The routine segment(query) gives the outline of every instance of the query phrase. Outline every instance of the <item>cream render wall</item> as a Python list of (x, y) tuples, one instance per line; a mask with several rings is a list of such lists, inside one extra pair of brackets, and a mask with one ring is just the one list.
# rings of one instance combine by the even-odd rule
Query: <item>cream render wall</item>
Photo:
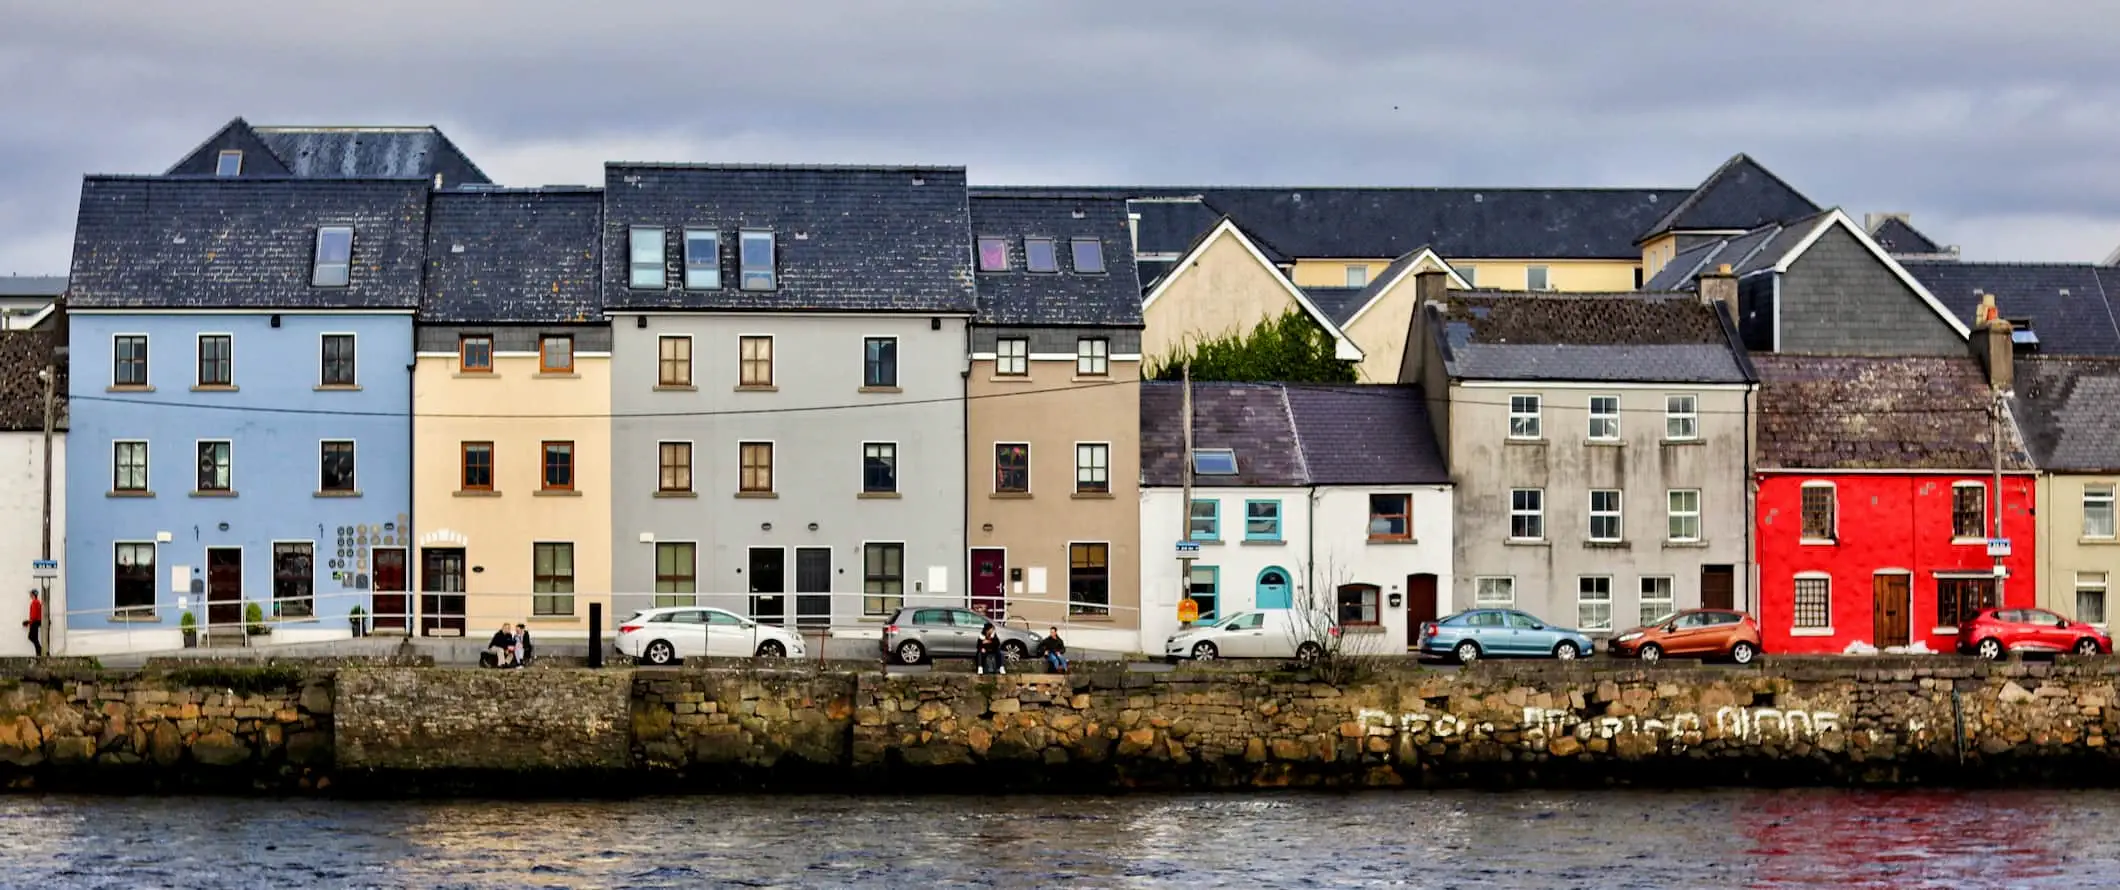
[[(6, 567), (5, 585), (0, 587), (0, 657), (27, 656), (34, 651), (21, 624), (27, 617), (30, 591), (39, 585), (29, 577), (32, 561), (40, 557), (44, 464), (42, 431), (0, 433), (0, 528), (7, 532), (0, 536), (0, 564)], [(65, 553), (66, 479), (65, 466), (66, 432), (55, 432), (52, 445), (52, 553), (57, 560)], [(55, 646), (66, 643), (64, 613), (66, 601), (64, 581), (68, 566), (61, 564), (61, 577), (51, 582), (51, 596), (46, 605), (47, 640)]]
[(2042, 474), (2038, 481), (2037, 558), (2040, 564), (2037, 579), (2039, 604), (2077, 621), (2087, 619), (2078, 612), (2077, 590), (2079, 579), (2089, 581), (2102, 574), (2106, 593), (2106, 613), (2098, 623), (2110, 623), (2115, 610), (2114, 589), (2120, 582), (2120, 538), (2090, 538), (2085, 536), (2084, 493), (2090, 487), (2120, 488), (2120, 474), (2100, 475)]
[[(1526, 268), (1536, 265), (1547, 266), (1550, 289), (1571, 292), (1613, 292), (1635, 290), (1635, 270), (1642, 265), (1634, 260), (1584, 260), (1568, 259), (1542, 260), (1444, 257), (1462, 275), (1468, 266), (1472, 268), (1473, 285), (1479, 289), (1524, 290), (1526, 286)], [(1350, 264), (1369, 263), (1372, 280), (1391, 261), (1387, 259), (1299, 259), (1290, 277), (1299, 287), (1339, 287), (1345, 285), (1345, 267)], [(1356, 341), (1366, 352), (1372, 348), (1357, 336)]]
[(1174, 269), (1167, 275), (1168, 285), (1145, 307), (1142, 355), (1151, 365), (1196, 339), (1249, 330), (1261, 322), (1300, 308), (1272, 268), (1260, 264), (1235, 236), (1225, 231), (1217, 234), (1201, 250), (1197, 261), (1191, 269)]

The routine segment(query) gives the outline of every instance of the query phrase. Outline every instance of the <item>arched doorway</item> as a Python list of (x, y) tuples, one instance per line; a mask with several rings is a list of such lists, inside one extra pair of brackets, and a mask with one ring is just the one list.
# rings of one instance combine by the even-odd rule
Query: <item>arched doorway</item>
[(1289, 573), (1276, 565), (1262, 570), (1257, 579), (1255, 601), (1257, 608), (1264, 609), (1287, 609), (1292, 607), (1293, 600)]

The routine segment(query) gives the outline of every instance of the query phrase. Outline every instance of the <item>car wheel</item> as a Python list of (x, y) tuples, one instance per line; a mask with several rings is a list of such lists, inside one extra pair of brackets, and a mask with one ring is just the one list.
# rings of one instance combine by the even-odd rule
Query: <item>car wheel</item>
[(1197, 661), (1212, 661), (1218, 657), (1218, 649), (1213, 643), (1207, 642), (1198, 643), (1193, 649), (1191, 657)]
[(1758, 654), (1755, 646), (1748, 642), (1741, 641), (1734, 644), (1730, 654), (1732, 661), (1740, 665), (1750, 664)]
[(1468, 640), (1459, 643), (1454, 650), (1455, 659), (1460, 664), (1469, 664), (1478, 660), (1482, 654), (1479, 646), (1474, 642)]
[(1563, 661), (1572, 661), (1577, 659), (1580, 654), (1579, 648), (1573, 642), (1563, 641), (1555, 647), (1553, 654), (1556, 659)]
[(644, 659), (649, 665), (663, 666), (670, 665), (678, 660), (674, 648), (667, 640), (657, 640), (650, 643), (644, 651)]
[(1007, 665), (1014, 666), (1028, 657), (1028, 651), (1022, 643), (1012, 641), (1003, 643), (1002, 647), (1004, 660)]
[(1992, 638), (1987, 638), (1980, 641), (1976, 646), (1976, 653), (1979, 658), (1990, 661), (2000, 661), (2006, 652), (1999, 640)]
[(2075, 655), (2083, 656), (2093, 656), (2101, 654), (2101, 647), (2095, 639), (2083, 638), (2077, 642), (2074, 648)]
[(896, 648), (895, 653), (900, 663), (906, 665), (916, 665), (922, 663), (927, 656), (923, 645), (917, 641), (911, 640), (902, 641)]
[(1645, 663), (1652, 664), (1659, 663), (1664, 653), (1658, 644), (1651, 643), (1643, 646), (1639, 652), (1639, 659)]
[(1315, 642), (1304, 642), (1297, 648), (1296, 655), (1298, 661), (1308, 664), (1319, 660), (1323, 655), (1323, 647)]
[(757, 657), (777, 659), (786, 657), (786, 650), (783, 644), (778, 641), (768, 640), (759, 646), (756, 653)]

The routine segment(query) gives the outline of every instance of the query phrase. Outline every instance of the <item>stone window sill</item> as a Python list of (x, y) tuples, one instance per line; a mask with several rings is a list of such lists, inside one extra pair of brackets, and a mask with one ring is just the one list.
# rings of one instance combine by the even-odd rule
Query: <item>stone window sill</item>
[(779, 391), (779, 387), (772, 385), (739, 385), (733, 388), (733, 392), (775, 392)]
[(1032, 494), (1028, 492), (994, 492), (989, 495), (990, 499), (1028, 499), (1032, 498)]
[(1789, 631), (1791, 637), (1830, 637), (1836, 632), (1831, 626), (1822, 628), (1794, 628)]
[(1805, 538), (1800, 540), (1800, 545), (1807, 546), (1838, 546), (1838, 541), (1834, 539)]
[(1612, 541), (1590, 540), (1584, 542), (1585, 549), (1631, 549), (1631, 541)]
[(1387, 632), (1381, 624), (1345, 624), (1343, 628), (1344, 633), (1351, 635), (1381, 635)]
[(491, 371), (460, 371), (451, 375), (455, 378), (460, 379), (500, 379), (498, 375)]
[(1032, 378), (1028, 375), (998, 375), (993, 375), (988, 378), (989, 382), (1002, 383), (1028, 383), (1032, 382)]
[(902, 494), (898, 492), (869, 492), (865, 491), (856, 494), (858, 499), (894, 500), (902, 498)]
[(1587, 447), (1622, 447), (1626, 444), (1624, 440), (1616, 439), (1586, 439), (1583, 444)]
[(1524, 547), (1551, 547), (1551, 541), (1544, 539), (1521, 539), (1513, 538), (1505, 540), (1505, 546)]
[(1114, 499), (1115, 496), (1109, 492), (1076, 492), (1071, 495), (1071, 499), (1084, 500), (1107, 500)]
[(233, 498), (238, 497), (238, 493), (233, 490), (197, 490), (190, 493), (189, 497), (200, 498)]
[(1066, 618), (1066, 623), (1073, 624), (1114, 624), (1116, 620), (1111, 614), (1072, 613)]
[(2113, 546), (2120, 545), (2120, 538), (2094, 538), (2087, 537), (2079, 538), (2078, 542), (2080, 546)]
[(1958, 627), (1936, 627), (1931, 630), (1932, 635), (1945, 635), (1956, 636), (1958, 633)]
[(106, 387), (105, 392), (110, 393), (151, 393), (156, 391), (156, 387), (145, 385), (113, 385)]
[(1691, 439), (1664, 439), (1660, 441), (1660, 445), (1664, 447), (1702, 446), (1707, 443), (1702, 439), (1695, 438)]
[(240, 388), (234, 385), (230, 385), (208, 384), (210, 385), (195, 385), (189, 388), (191, 392), (239, 392)]
[(108, 620), (112, 623), (128, 624), (135, 623), (157, 623), (161, 620), (155, 612), (133, 609), (128, 611), (111, 615)]
[(1367, 537), (1367, 543), (1374, 545), (1418, 545), (1417, 539), (1412, 537), (1380, 536)]
[(486, 489), (488, 490), (459, 490), (451, 493), (453, 497), (468, 498), (497, 498), (502, 496), (502, 492), (495, 490)]
[(328, 384), (314, 386), (312, 391), (319, 392), (358, 392), (363, 390), (363, 387), (353, 384)]
[(653, 493), (652, 497), (657, 498), (697, 498), (698, 494), (694, 491), (665, 491), (659, 490)]
[(1667, 540), (1662, 545), (1664, 549), (1703, 549), (1709, 547), (1709, 542), (1702, 540), (1677, 541)]
[(739, 499), (777, 499), (779, 495), (775, 492), (767, 491), (739, 491), (734, 496)]
[(1205, 546), (1220, 546), (1226, 542), (1218, 537), (1208, 538), (1203, 538), (1195, 536), (1188, 539), (1193, 543)]
[(652, 388), (653, 391), (660, 392), (698, 392), (697, 386), (688, 384), (658, 384)]
[(581, 491), (572, 489), (540, 489), (532, 492), (533, 497), (579, 497), (583, 496)]
[(1114, 379), (1108, 375), (1077, 375), (1071, 378), (1071, 382), (1078, 383), (1110, 383)]
[(570, 371), (558, 372), (550, 372), (540, 371), (533, 379), (579, 379), (581, 375), (578, 373)]
[(863, 386), (858, 388), (857, 392), (861, 393), (876, 394), (896, 394), (904, 392), (901, 387), (893, 385), (894, 386)]
[(1282, 546), (1286, 543), (1283, 539), (1276, 538), (1266, 539), (1268, 538), (1254, 539), (1248, 538), (1241, 542), (1241, 546)]
[(152, 498), (156, 496), (154, 492), (150, 490), (114, 490), (106, 493), (106, 497), (115, 498)]
[(1985, 546), (1987, 539), (1980, 537), (1966, 537), (1961, 536), (1952, 538), (1952, 546)]
[(1519, 438), (1511, 437), (1505, 439), (1505, 445), (1518, 446), (1538, 446), (1542, 447), (1549, 444), (1548, 440), (1542, 437), (1532, 438)]
[(362, 496), (361, 492), (357, 490), (343, 491), (325, 491), (321, 490), (313, 493), (313, 496), (319, 498), (357, 498)]
[[(572, 615), (545, 615), (543, 616), (532, 616), (526, 619), (526, 623), (533, 625), (543, 624), (548, 625), (561, 625), (578, 624), (581, 619)], [(533, 647), (535, 642), (533, 639)]]

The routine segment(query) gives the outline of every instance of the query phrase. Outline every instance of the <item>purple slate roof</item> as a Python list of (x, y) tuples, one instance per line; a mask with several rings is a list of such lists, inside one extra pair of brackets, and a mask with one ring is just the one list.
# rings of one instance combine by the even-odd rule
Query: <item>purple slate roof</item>
[[(1446, 484), (1451, 480), (1436, 445), (1421, 389), (1414, 386), (1345, 386), (1267, 383), (1194, 383), (1193, 388), (1194, 450), (1227, 448), (1235, 452), (1239, 473), (1235, 476), (1194, 476), (1196, 487), (1292, 487), (1341, 484)], [(1153, 487), (1174, 487), (1184, 484), (1182, 383), (1144, 382), (1140, 387), (1143, 484)]]
[(1408, 385), (1321, 386), (1286, 384), (1285, 393), (1312, 484), (1448, 484), (1450, 475), (1436, 443), (1422, 388)]

